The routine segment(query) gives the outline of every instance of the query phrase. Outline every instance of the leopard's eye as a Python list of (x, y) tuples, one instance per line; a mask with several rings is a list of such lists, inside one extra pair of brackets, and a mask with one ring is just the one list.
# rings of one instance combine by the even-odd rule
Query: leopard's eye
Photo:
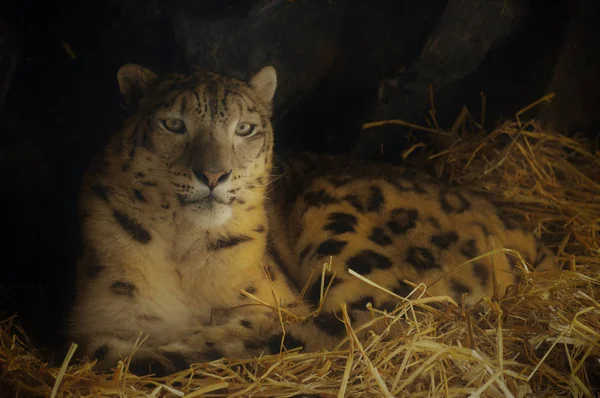
[(244, 137), (250, 136), (254, 131), (256, 126), (256, 125), (246, 122), (241, 122), (237, 124), (236, 131), (235, 131), (237, 135)]
[(169, 131), (175, 133), (179, 134), (183, 134), (186, 130), (184, 122), (180, 119), (176, 118), (168, 118), (170, 119), (165, 119), (161, 121), (162, 126)]

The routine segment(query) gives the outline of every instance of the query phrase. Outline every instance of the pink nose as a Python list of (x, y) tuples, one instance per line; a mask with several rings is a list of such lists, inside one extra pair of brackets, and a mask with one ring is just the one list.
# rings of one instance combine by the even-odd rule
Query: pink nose
[(225, 182), (231, 174), (231, 170), (229, 171), (216, 171), (216, 172), (205, 170), (198, 171), (194, 171), (194, 173), (198, 179), (208, 186), (211, 190), (221, 183)]

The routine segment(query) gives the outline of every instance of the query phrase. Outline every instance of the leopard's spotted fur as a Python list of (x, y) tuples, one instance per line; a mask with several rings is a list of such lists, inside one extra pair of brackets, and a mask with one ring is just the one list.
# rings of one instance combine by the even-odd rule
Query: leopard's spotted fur
[[(72, 312), (70, 331), (72, 339), (81, 344), (86, 355), (100, 359), (100, 367), (110, 367), (130, 353), (140, 334), (149, 336), (135, 354), (132, 369), (138, 373), (174, 371), (191, 363), (225, 355), (238, 357), (279, 351), (282, 333), (272, 308), (287, 308), (299, 316), (308, 316), (321, 299), (321, 281), (309, 275), (319, 275), (324, 263), (330, 260), (336, 274), (320, 315), (290, 326), (283, 344), (288, 348), (300, 345), (310, 350), (332, 347), (346, 331), (336, 315), (341, 303), (347, 303), (355, 320), (360, 318), (368, 301), (378, 308), (393, 309), (399, 300), (349, 275), (349, 268), (402, 297), (414, 290), (408, 282), (427, 284), (431, 294), (448, 295), (471, 305), (517, 282), (521, 273), (515, 266), (515, 260), (502, 253), (468, 262), (493, 248), (507, 247), (518, 250), (529, 263), (542, 270), (555, 267), (550, 253), (529, 233), (510, 224), (489, 202), (462, 191), (443, 187), (439, 183), (408, 170), (385, 165), (359, 165), (352, 159), (312, 155), (298, 155), (281, 158), (274, 167), (271, 104), (277, 82), (274, 69), (266, 66), (246, 83), (204, 71), (161, 77), (135, 64), (121, 67), (118, 78), (126, 105), (134, 112), (85, 175), (81, 196), (84, 251), (79, 268), (77, 300)], [(309, 282), (304, 301), (297, 301), (299, 289)]]

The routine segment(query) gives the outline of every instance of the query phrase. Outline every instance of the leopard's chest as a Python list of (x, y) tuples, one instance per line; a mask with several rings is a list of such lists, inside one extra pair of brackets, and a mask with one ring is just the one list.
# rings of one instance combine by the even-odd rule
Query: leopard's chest
[(249, 273), (245, 270), (252, 256), (246, 247), (225, 247), (209, 250), (201, 241), (189, 242), (183, 250), (181, 244), (182, 238), (174, 239), (165, 239), (164, 235), (154, 233), (152, 241), (147, 244), (130, 244), (126, 251), (120, 250), (106, 253), (102, 260), (110, 267), (104, 276), (118, 275), (117, 279), (126, 281), (136, 290), (131, 301), (139, 308), (138, 312), (145, 319), (156, 319), (173, 330), (200, 324), (208, 324), (214, 310), (231, 307), (239, 304), (240, 290), (245, 288), (245, 280), (249, 278)]

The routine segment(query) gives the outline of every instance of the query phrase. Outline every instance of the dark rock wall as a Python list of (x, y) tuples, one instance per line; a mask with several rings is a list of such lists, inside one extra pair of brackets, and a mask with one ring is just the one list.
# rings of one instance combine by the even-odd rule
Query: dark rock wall
[(597, 145), (600, 138), (600, 114), (597, 109), (600, 102), (600, 65), (598, 60), (600, 56), (600, 28), (596, 28), (600, 17), (600, 2), (591, 0), (576, 0), (571, 3), (569, 12), (571, 17), (566, 28), (558, 59), (554, 68), (552, 78), (546, 91), (555, 93), (554, 101), (542, 108), (540, 118), (551, 128), (572, 133), (582, 131)]

